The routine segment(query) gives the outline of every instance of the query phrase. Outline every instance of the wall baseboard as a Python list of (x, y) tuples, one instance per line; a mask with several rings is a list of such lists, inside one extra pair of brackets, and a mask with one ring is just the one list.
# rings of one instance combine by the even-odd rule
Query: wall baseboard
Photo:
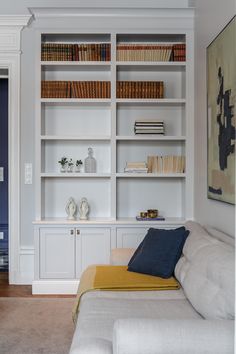
[(19, 261), (19, 272), (15, 275), (14, 280), (15, 278), (15, 284), (28, 285), (32, 285), (32, 284), (34, 277), (34, 249), (35, 248), (31, 247), (24, 246), (20, 248)]
[(38, 281), (33, 281), (32, 286), (32, 294), (34, 295), (38, 294), (40, 295), (42, 294), (47, 295), (49, 294), (54, 295), (58, 294), (63, 295), (74, 295), (77, 293), (79, 282), (79, 280), (57, 280), (59, 281), (53, 280), (36, 280)]

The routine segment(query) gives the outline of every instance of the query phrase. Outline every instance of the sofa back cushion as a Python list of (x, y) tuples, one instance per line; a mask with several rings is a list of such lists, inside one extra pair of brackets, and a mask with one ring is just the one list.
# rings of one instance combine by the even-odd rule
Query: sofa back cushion
[(183, 227), (169, 230), (161, 229), (150, 228), (148, 232), (143, 241), (135, 252), (128, 265), (128, 271), (136, 272), (150, 275), (157, 276), (164, 278), (168, 278), (172, 276), (177, 262), (181, 256), (184, 243), (189, 233), (190, 232)]
[(183, 255), (178, 262), (175, 268), (175, 276), (181, 284), (188, 299), (194, 308), (204, 317), (208, 319), (234, 319), (234, 291), (235, 283), (234, 264), (235, 254), (234, 247), (210, 236), (199, 224), (192, 222), (187, 222), (185, 225), (190, 232), (183, 249)]

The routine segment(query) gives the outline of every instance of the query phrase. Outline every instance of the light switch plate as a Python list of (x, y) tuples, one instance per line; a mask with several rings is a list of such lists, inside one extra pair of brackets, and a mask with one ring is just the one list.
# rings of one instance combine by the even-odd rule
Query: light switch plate
[(0, 182), (4, 182), (4, 168), (2, 167), (0, 167)]
[(25, 184), (32, 184), (32, 163), (25, 163)]

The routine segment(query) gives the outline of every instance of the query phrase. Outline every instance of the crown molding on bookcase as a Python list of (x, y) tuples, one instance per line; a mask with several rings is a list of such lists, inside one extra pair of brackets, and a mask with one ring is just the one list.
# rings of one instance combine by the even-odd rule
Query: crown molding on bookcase
[(32, 15), (0, 15), (0, 28), (5, 27), (3, 26), (12, 27), (23, 27), (28, 25)]
[(91, 7), (87, 6), (71, 7), (60, 7), (56, 8), (42, 7), (33, 7), (29, 8), (30, 13), (36, 18), (56, 18), (60, 17), (67, 18), (84, 17), (89, 16), (96, 17), (100, 16), (107, 17), (138, 17), (147, 18), (151, 17), (164, 18), (166, 17), (171, 18), (194, 18), (194, 9), (189, 7), (179, 7), (175, 6), (171, 7), (165, 6), (148, 6), (145, 1), (144, 6), (138, 6), (132, 7), (128, 3), (126, 7), (125, 4), (118, 6), (114, 7), (110, 6), (96, 6)]

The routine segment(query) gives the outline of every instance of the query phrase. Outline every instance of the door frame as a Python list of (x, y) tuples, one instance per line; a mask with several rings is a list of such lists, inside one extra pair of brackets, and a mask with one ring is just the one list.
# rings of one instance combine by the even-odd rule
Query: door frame
[(9, 284), (15, 284), (20, 283), (20, 266), (19, 262), (20, 240), (20, 57), (21, 53), (20, 49), (21, 45), (20, 41), (21, 37), (21, 30), (28, 24), (31, 17), (30, 15), (0, 15), (0, 69), (8, 69), (8, 155), (8, 192), (9, 210), (8, 224), (9, 230), (8, 234), (9, 252)]

